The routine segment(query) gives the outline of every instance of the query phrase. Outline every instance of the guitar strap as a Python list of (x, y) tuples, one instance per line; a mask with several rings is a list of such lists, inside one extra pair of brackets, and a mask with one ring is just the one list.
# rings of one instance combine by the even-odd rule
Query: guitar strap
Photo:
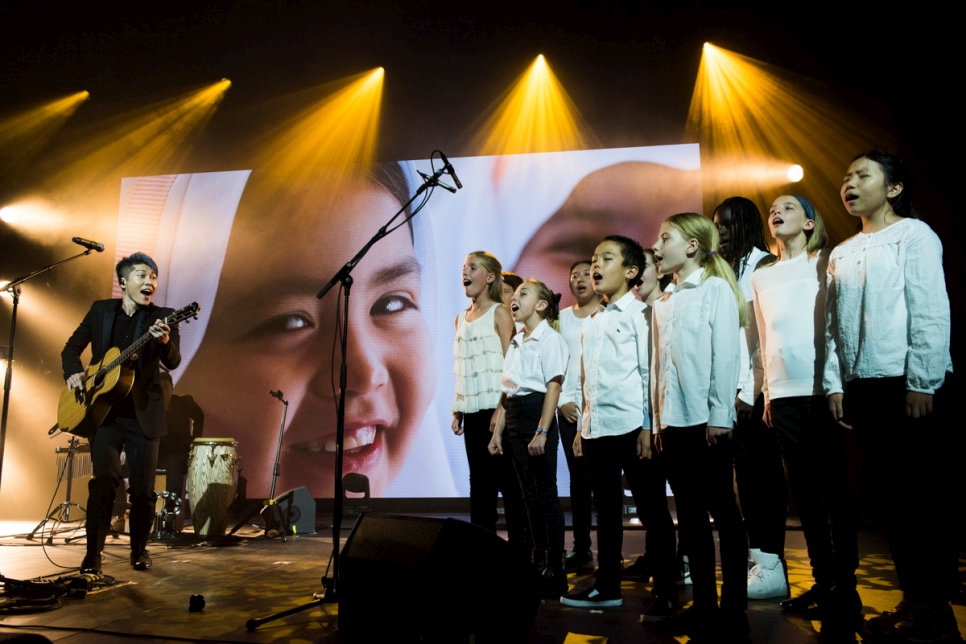
[(102, 321), (102, 334), (101, 351), (100, 355), (92, 356), (92, 362), (96, 362), (101, 360), (108, 349), (113, 346), (112, 342), (114, 330), (114, 326), (117, 316), (117, 311), (120, 305), (119, 299), (114, 306), (107, 310)]

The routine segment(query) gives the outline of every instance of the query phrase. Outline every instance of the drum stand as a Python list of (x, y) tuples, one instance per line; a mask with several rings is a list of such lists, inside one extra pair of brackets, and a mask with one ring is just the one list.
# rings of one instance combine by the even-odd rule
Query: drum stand
[[(409, 222), (425, 205), (437, 186), (455, 193), (462, 185), (442, 151), (434, 150), (430, 161), (438, 152), (444, 165), (430, 175), (419, 172), (424, 181), (409, 200), (395, 214), (329, 281), (316, 296), (321, 300), (336, 284), (340, 284), (343, 297), (340, 325), (341, 337), (341, 357), (339, 398), (337, 410), (337, 421), (334, 487), (332, 577), (325, 576), (321, 580), (324, 592), (315, 594), (312, 602), (265, 617), (249, 619), (246, 623), (247, 630), (253, 631), (263, 624), (324, 604), (337, 604), (340, 569), (340, 544), (344, 497), (343, 466), (343, 454), (345, 419), (345, 394), (347, 386), (347, 343), (349, 316), (349, 297), (353, 280), (351, 273), (355, 267), (365, 256), (374, 244), (390, 233)], [(449, 173), (458, 187), (454, 188), (440, 182), (441, 175)], [(405, 215), (406, 211), (426, 190), (430, 190), (418, 205)], [(403, 221), (390, 227), (400, 215), (404, 216)]]
[(268, 392), (270, 396), (278, 399), (283, 405), (283, 414), (279, 432), (272, 482), (269, 498), (265, 500), (260, 508), (256, 506), (234, 526), (227, 536), (232, 536), (241, 526), (245, 524), (257, 513), (261, 513), (265, 522), (265, 538), (272, 538), (270, 532), (274, 531), (278, 533), (282, 542), (286, 542), (287, 527), (283, 519), (281, 511), (275, 500), (276, 481), (280, 473), (279, 465), (288, 405), (288, 401), (284, 400), (282, 390)]
[(69, 443), (65, 464), (58, 477), (57, 487), (66, 479), (66, 492), (65, 501), (61, 503), (48, 514), (30, 533), (26, 538), (31, 541), (39, 530), (43, 534), (42, 528), (49, 522), (55, 525), (50, 532), (46, 542), (47, 545), (52, 545), (54, 536), (56, 532), (56, 524), (67, 523), (80, 520), (70, 518), (71, 508), (77, 508), (86, 514), (86, 510), (78, 504), (71, 501), (72, 481), (74, 469), (73, 464), (74, 458), (81, 441), (78, 438), (71, 437)]

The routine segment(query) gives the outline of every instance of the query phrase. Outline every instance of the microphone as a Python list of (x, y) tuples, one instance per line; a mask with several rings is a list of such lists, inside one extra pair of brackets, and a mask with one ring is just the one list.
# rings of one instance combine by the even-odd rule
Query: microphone
[(443, 162), (447, 172), (453, 179), (458, 190), (463, 188), (462, 184), (458, 178), (453, 167), (450, 163), (445, 154), (440, 150), (440, 157)]
[(427, 182), (437, 185), (442, 188), (452, 193), (456, 193), (457, 189), (443, 182), (433, 178), (433, 176), (427, 174), (421, 171), (417, 170), (417, 173)]
[(281, 390), (273, 391), (269, 390), (269, 395), (280, 400), (280, 402), (283, 398), (283, 393)]
[(102, 243), (93, 241), (78, 237), (73, 237), (72, 242), (88, 249), (89, 250), (93, 250), (99, 252), (103, 252), (105, 249), (105, 245)]

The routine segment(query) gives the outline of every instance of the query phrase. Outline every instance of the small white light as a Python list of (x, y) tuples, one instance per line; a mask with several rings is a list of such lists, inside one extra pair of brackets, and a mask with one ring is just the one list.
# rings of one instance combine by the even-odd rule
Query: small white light
[(787, 177), (790, 182), (798, 182), (802, 180), (804, 175), (804, 170), (801, 165), (795, 164), (790, 166), (787, 171)]

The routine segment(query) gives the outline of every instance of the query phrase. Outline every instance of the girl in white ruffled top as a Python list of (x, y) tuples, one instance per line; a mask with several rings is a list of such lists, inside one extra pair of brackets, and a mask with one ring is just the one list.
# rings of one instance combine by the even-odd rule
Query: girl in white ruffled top
[(514, 331), (514, 323), (509, 310), (503, 303), (501, 265), (497, 258), (483, 250), (468, 254), (462, 268), (462, 279), (465, 295), (471, 299), (470, 307), (458, 315), (455, 321), (456, 333), (453, 350), (455, 358), (454, 371), (456, 378), (452, 427), (454, 434), (463, 435), (470, 473), (470, 504), (471, 522), (492, 532), (496, 531), (498, 492), (503, 491), (505, 505), (522, 501), (512, 468), (506, 458), (492, 459), (488, 450), (492, 429), (497, 423), (505, 354)]

